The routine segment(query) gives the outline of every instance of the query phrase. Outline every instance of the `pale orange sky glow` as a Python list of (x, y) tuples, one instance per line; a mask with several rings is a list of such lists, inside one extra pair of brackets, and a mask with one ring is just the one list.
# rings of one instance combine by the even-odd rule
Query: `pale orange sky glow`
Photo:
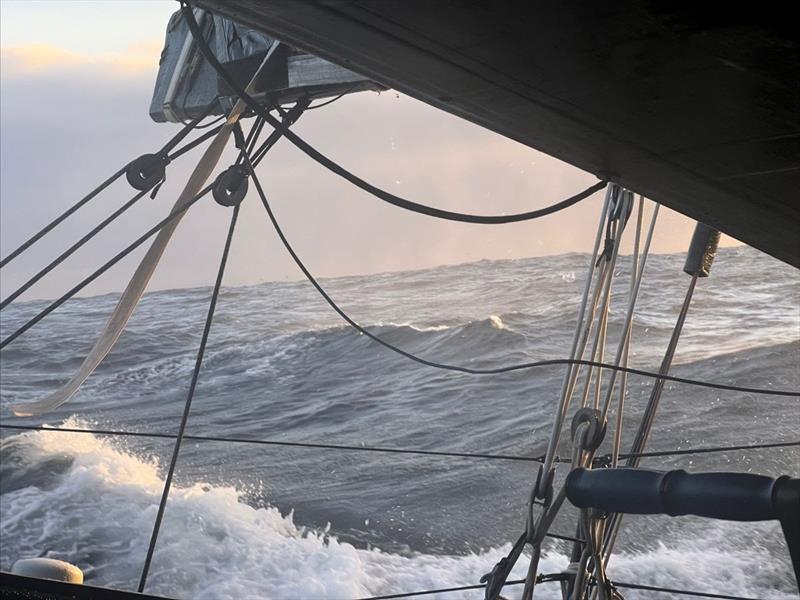
[[(26, 36), (21, 26), (38, 5), (3, 7), (1, 111), (2, 139), (0, 210), (3, 255), (130, 159), (155, 150), (177, 131), (174, 125), (153, 124), (147, 113), (166, 22), (174, 2), (126, 3), (125, 10), (149, 24), (133, 29), (98, 12), (96, 27), (104, 27), (95, 44), (66, 45), (58, 36), (44, 40), (47, 27)], [(484, 214), (518, 212), (547, 206), (594, 184), (595, 177), (553, 158), (390, 90), (382, 94), (364, 93), (346, 97), (328, 107), (307, 113), (295, 128), (311, 144), (369, 182), (418, 202), (458, 211)], [(259, 168), (261, 178), (290, 239), (316, 275), (332, 276), (412, 269), (484, 259), (514, 258), (590, 250), (602, 198), (602, 192), (570, 209), (538, 221), (504, 226), (464, 225), (423, 217), (383, 204), (317, 165), (286, 142), (281, 142)], [(29, 294), (28, 298), (54, 296), (164, 216), (200, 154), (195, 151), (169, 167), (165, 186), (155, 200), (146, 199)], [(149, 289), (209, 285), (212, 279), (228, 220), (225, 210), (210, 201), (196, 205), (182, 224)], [(226, 279), (229, 286), (301, 277), (274, 237), (256, 196), (246, 200)], [(3, 286), (12, 289), (134, 193), (121, 181), (3, 274)], [(672, 211), (662, 210), (653, 251), (685, 251), (694, 222)], [(136, 259), (132, 257), (86, 290), (88, 294), (119, 290), (123, 287)], [(85, 3), (59, 2), (62, 20), (87, 9)], [(122, 28), (117, 40), (110, 41), (109, 27)], [(82, 35), (92, 37), (92, 28), (85, 24)], [(219, 167), (224, 169), (230, 161), (230, 152)]]

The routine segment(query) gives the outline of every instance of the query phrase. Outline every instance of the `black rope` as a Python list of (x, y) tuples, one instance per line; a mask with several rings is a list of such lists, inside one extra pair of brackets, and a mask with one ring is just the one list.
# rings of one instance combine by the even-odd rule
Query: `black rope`
[(340, 94), (329, 100), (322, 102), (318, 104), (309, 106), (307, 110), (312, 110), (324, 107), (329, 105), (337, 101), (346, 95), (354, 91), (358, 87), (358, 83), (357, 85), (352, 86)]
[[(248, 150), (251, 161), (254, 167), (258, 165), (267, 153), (282, 136), (280, 131), (274, 130), (255, 152)], [(307, 108), (310, 101), (308, 97), (305, 96), (300, 98), (290, 110), (284, 113), (282, 118), (284, 123), (288, 126), (293, 125), (302, 115)]]
[[(444, 457), (532, 462), (543, 463), (544, 456), (533, 457), (518, 455), (406, 449), (397, 448), (357, 445), (254, 439), (220, 436), (185, 435), (184, 439), (199, 441), (277, 446), (300, 448), (352, 451)], [(6, 429), (28, 431), (50, 431), (128, 437), (167, 439), (176, 439), (174, 434), (154, 432), (142, 432), (102, 429), (70, 428), (0, 423), (0, 429)], [(796, 441), (769, 443), (744, 446), (726, 446), (646, 453), (639, 455), (644, 457), (655, 456), (685, 455), (740, 450), (770, 449), (784, 447), (800, 447), (800, 440)], [(569, 541), (582, 541), (566, 536), (552, 536)]]
[[(130, 161), (80, 200), (23, 243), (15, 250), (0, 261), (0, 268), (4, 267), (34, 244), (53, 229), (107, 188), (126, 172), (131, 163)], [(166, 155), (173, 148), (184, 139), (192, 129), (196, 128), (199, 123), (210, 111), (215, 103), (211, 103), (198, 118), (194, 119), (164, 145), (159, 153)]]
[[(392, 600), (396, 599), (444, 593), (482, 589), (486, 588), (486, 584), (476, 584), (472, 585), (445, 588), (393, 594), (367, 597), (358, 599), (359, 600)], [(523, 584), (525, 580), (514, 580), (506, 583), (505, 585), (516, 585)]]
[(180, 449), (198, 380), (221, 286), (230, 249), (239, 212), (240, 205), (237, 204), (233, 209), (229, 227), (213, 291), (190, 385), (173, 451), (155, 521), (138, 587), (138, 592), (143, 592), (157, 541)]
[(800, 441), (790, 441), (786, 442), (781, 442), (746, 445), (723, 446), (711, 447), (703, 447), (691, 449), (679, 449), (663, 451), (656, 451), (644, 452), (636, 454), (620, 454), (619, 458), (624, 459), (636, 457), (638, 458), (675, 456), (734, 451), (764, 449), (786, 447), (795, 447), (800, 446)]
[(718, 599), (727, 600), (761, 600), (757, 598), (702, 592), (690, 590), (677, 589), (655, 586), (651, 586), (621, 582), (611, 582), (614, 587), (640, 590), (674, 594), (697, 597)]
[(204, 133), (174, 152), (168, 155), (169, 160), (172, 161), (190, 151), (210, 138), (214, 137), (224, 126), (224, 124), (216, 127)]
[(95, 227), (76, 242), (8, 296), (0, 304), (0, 310), (5, 308), (21, 295), (28, 290), (40, 280), (99, 233), (107, 226), (115, 220), (135, 204), (155, 186), (155, 185), (139, 192), (123, 205), (102, 221)]
[[(694, 591), (662, 587), (633, 584), (622, 582), (611, 582), (614, 587), (673, 594), (722, 600), (761, 600), (757, 598)], [(391, 600), (442, 593), (473, 590), (486, 588), (486, 584), (472, 585), (411, 592), (367, 597), (358, 600)], [(540, 575), (537, 579), (537, 583), (541, 583), (567, 580), (569, 575), (562, 573)], [(524, 584), (526, 580), (514, 580), (505, 582), (505, 586)]]
[(401, 198), (368, 183), (318, 151), (277, 119), (270, 115), (268, 110), (255, 101), (238, 82), (234, 80), (213, 54), (204, 38), (188, 4), (182, 3), (183, 15), (202, 54), (218, 74), (230, 87), (254, 112), (262, 117), (270, 126), (279, 131), (300, 150), (321, 165), (363, 190), (392, 205), (424, 215), (454, 221), (479, 224), (503, 224), (530, 220), (542, 217), (567, 208), (575, 204), (607, 186), (608, 181), (602, 181), (571, 197), (544, 208), (523, 213), (508, 215), (476, 215), (453, 212), (424, 205)]
[[(464, 592), (470, 590), (481, 590), (486, 587), (486, 583), (478, 583), (474, 585), (464, 585), (456, 587), (446, 588), (440, 588), (437, 590), (423, 590), (416, 592), (408, 592), (397, 594), (389, 594), (382, 596), (369, 596), (365, 598), (360, 598), (357, 600), (393, 600), (396, 598), (411, 598), (415, 596), (427, 596), (431, 594), (443, 594), (449, 592)], [(506, 585), (519, 585), (526, 582), (523, 578), (518, 580), (506, 582)]]
[[(305, 267), (283, 234), (272, 212), (254, 173), (253, 179), (278, 235), (298, 266), (332, 308), (349, 324), (363, 334), (393, 351), (421, 364), (441, 369), (477, 375), (492, 375), (537, 367), (563, 365), (582, 365), (625, 372), (657, 379), (731, 391), (795, 397), (800, 397), (800, 392), (742, 387), (701, 381), (660, 374), (621, 366), (582, 360), (558, 359), (526, 363), (491, 369), (477, 369), (433, 362), (414, 355), (388, 343), (359, 325), (338, 307)], [(287, 125), (272, 117), (266, 109), (254, 101), (229, 75), (216, 59), (203, 38), (189, 6), (184, 2), (181, 9), (201, 51), (211, 65), (251, 109), (304, 152), (334, 172), (362, 188), (383, 198), (380, 194), (385, 194), (402, 203), (414, 204), (386, 193), (364, 182), (315, 150), (290, 130)], [(519, 215), (496, 217), (487, 217), (491, 223), (509, 222), (534, 218), (530, 212), (527, 217), (518, 219)], [(422, 208), (425, 215), (438, 210), (415, 205)], [(554, 205), (542, 211), (554, 212), (558, 205)], [(252, 170), (252, 161), (248, 155), (248, 161)], [(608, 182), (601, 182), (600, 190)], [(469, 219), (474, 216), (460, 215)], [(569, 202), (576, 197), (563, 202)]]
[(223, 114), (205, 124), (196, 126), (195, 129), (205, 129), (219, 123), (227, 118), (227, 116)]
[[(471, 585), (410, 592), (400, 593), (362, 598), (357, 600), (389, 600), (442, 593), (473, 590), (485, 588), (487, 584), (481, 584)], [(554, 573), (552, 574), (540, 574), (536, 579), (536, 583), (542, 583), (566, 581), (570, 578), (570, 575), (563, 573)], [(506, 581), (503, 586), (513, 586), (526, 583), (524, 579)]]
[[(161, 183), (157, 183), (150, 187), (139, 192), (126, 203), (109, 216), (30, 279), (0, 303), (0, 311), (10, 304), (65, 260), (89, 241), (96, 235), (130, 208), (149, 192)], [(187, 152), (218, 133), (222, 125), (207, 132), (168, 156), (168, 160), (171, 161)]]
[(209, 192), (213, 188), (213, 184), (208, 186), (192, 199), (160, 221), (126, 248), (120, 252), (94, 272), (38, 313), (0, 343), (0, 349), (2, 349), (39, 322), (49, 314), (124, 258), (172, 220), (183, 214), (191, 206)]
[(27, 240), (7, 256), (0, 261), (0, 268), (5, 266), (30, 247), (45, 235), (107, 188), (125, 173), (130, 163), (128, 163), (117, 171), (88, 194)]
[(251, 176), (262, 203), (278, 236), (289, 254), (308, 280), (334, 311), (352, 327), (367, 337), (396, 353), (415, 362), (431, 367), (473, 375), (492, 375), (539, 367), (567, 365), (582, 365), (630, 373), (651, 378), (723, 390), (794, 397), (800, 396), (800, 392), (760, 389), (709, 382), (661, 374), (633, 368), (587, 360), (565, 359), (554, 359), (530, 362), (494, 368), (473, 368), (436, 362), (419, 357), (384, 340), (359, 324), (346, 313), (339, 306), (324, 289), (299, 257), (286, 237), (273, 212), (248, 155), (244, 158), (252, 172)]
[[(264, 440), (218, 436), (185, 435), (183, 439), (190, 439), (194, 441), (200, 441), (234, 443), (302, 448), (339, 450), (340, 451), (357, 451), (378, 453), (405, 454), (428, 456), (478, 459), (488, 459), (531, 462), (542, 462), (543, 457), (531, 457), (514, 455), (423, 450), (381, 447), (304, 442), (292, 442), (273, 440)], [(134, 432), (114, 430), (72, 428), (18, 425), (0, 423), (0, 428), (20, 430), (51, 431), (70, 433), (81, 433), (114, 436), (122, 436), (150, 438), (175, 439), (176, 435), (163, 433)]]

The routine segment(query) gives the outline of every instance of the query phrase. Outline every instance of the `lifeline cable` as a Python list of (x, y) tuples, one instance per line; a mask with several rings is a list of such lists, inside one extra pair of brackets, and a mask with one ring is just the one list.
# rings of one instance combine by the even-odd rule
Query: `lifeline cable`
[[(94, 228), (56, 258), (0, 303), (0, 311), (6, 307), (65, 260), (136, 203), (153, 188), (157, 188), (159, 184), (155, 184), (141, 191), (105, 219)], [(219, 132), (221, 125), (211, 130), (167, 156), (168, 160), (171, 161), (191, 150)]]
[(273, 212), (254, 170), (249, 155), (244, 158), (250, 168), (253, 182), (275, 230), (287, 251), (308, 280), (337, 314), (351, 326), (362, 334), (392, 351), (411, 360), (430, 367), (474, 375), (492, 375), (539, 367), (569, 365), (583, 365), (615, 370), (641, 376), (710, 388), (749, 393), (795, 397), (800, 397), (800, 392), (784, 390), (772, 390), (730, 385), (660, 374), (639, 369), (585, 360), (571, 359), (553, 359), (524, 363), (502, 367), (481, 369), (439, 363), (422, 358), (389, 343), (356, 322), (333, 300), (306, 267), (293, 248), (283, 232)]
[[(756, 598), (679, 589), (656, 586), (651, 586), (613, 581), (612, 585), (616, 587), (648, 591), (722, 600), (762, 600)], [(486, 584), (471, 585), (437, 589), (367, 597), (358, 600), (391, 600), (435, 594), (480, 589), (486, 588)], [(565, 574), (560, 573), (545, 575), (540, 575), (538, 583), (543, 583), (564, 580)], [(506, 586), (523, 584), (526, 580), (513, 580), (505, 583)]]
[(83, 280), (30, 319), (13, 333), (0, 342), (0, 350), (39, 322), (51, 312), (60, 306), (124, 258), (174, 219), (185, 213), (187, 209), (213, 189), (213, 184), (208, 186), (192, 199), (177, 210), (172, 212), (128, 246)]
[[(202, 442), (233, 443), (309, 449), (326, 449), (342, 451), (355, 451), (375, 453), (400, 454), (441, 457), (533, 462), (542, 463), (544, 456), (534, 457), (519, 455), (426, 450), (341, 444), (255, 439), (220, 436), (187, 435), (183, 439)], [(0, 423), (0, 429), (88, 434), (111, 436), (162, 439), (176, 439), (174, 434), (86, 428), (59, 427)], [(637, 454), (640, 458), (678, 456), (723, 452), (800, 447), (800, 440), (793, 441), (771, 442), (761, 444), (705, 447), (648, 452)], [(574, 538), (552, 535), (560, 539), (567, 539), (571, 541), (581, 541)], [(597, 458), (602, 461), (611, 458), (609, 454)], [(627, 458), (634, 455), (621, 454), (619, 458)], [(560, 459), (555, 462), (564, 462)]]
[(105, 228), (140, 200), (144, 196), (150, 192), (156, 184), (140, 191), (125, 203), (52, 261), (8, 296), (0, 302), (0, 310), (5, 308), (21, 295), (28, 290), (49, 273), (70, 256), (98, 234)]
[(240, 208), (239, 203), (233, 208), (228, 231), (215, 283), (212, 294), (193, 373), (171, 459), (165, 481), (162, 494), (157, 513), (138, 587), (138, 592), (143, 592), (157, 541), (182, 441), (184, 435), (206, 348), (229, 253)]
[(423, 205), (394, 195), (368, 183), (318, 151), (277, 119), (270, 115), (268, 110), (256, 102), (238, 82), (234, 80), (216, 58), (210, 49), (196, 21), (191, 8), (184, 2), (181, 10), (199, 49), (210, 65), (248, 107), (264, 119), (268, 124), (281, 133), (300, 150), (318, 163), (361, 189), (390, 204), (413, 212), (447, 220), (469, 223), (491, 225), (512, 223), (540, 218), (567, 208), (590, 196), (608, 185), (608, 181), (604, 180), (571, 197), (541, 209), (510, 215), (476, 215), (454, 212)]
[[(0, 268), (4, 267), (25, 251), (53, 229), (103, 191), (124, 174), (133, 161), (129, 161), (124, 166), (76, 203), (32, 236), (7, 256), (0, 261)], [(196, 128), (200, 121), (205, 118), (213, 107), (215, 103), (210, 103), (200, 116), (193, 120), (167, 142), (159, 152), (165, 155), (184, 139), (192, 129)]]

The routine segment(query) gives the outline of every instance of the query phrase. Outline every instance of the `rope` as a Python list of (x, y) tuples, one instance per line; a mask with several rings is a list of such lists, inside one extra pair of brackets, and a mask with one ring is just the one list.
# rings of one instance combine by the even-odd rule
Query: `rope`
[[(659, 378), (655, 382), (638, 431), (631, 448), (631, 454), (641, 453), (649, 437), (664, 387), (664, 380)], [(680, 311), (659, 371), (660, 374), (667, 374), (671, 366), (677, 347), (678, 342), (686, 319), (698, 278), (696, 273), (691, 279)], [(632, 455), (627, 461), (627, 467), (637, 467), (639, 462), (638, 457)]]
[(0, 343), (0, 349), (2, 349), (43, 319), (50, 313), (72, 297), (124, 258), (174, 219), (185, 213), (187, 209), (213, 189), (213, 184), (208, 186), (178, 210), (172, 212), (140, 237), (94, 272), (38, 313)]
[[(662, 587), (633, 584), (622, 582), (610, 582), (614, 587), (675, 594), (687, 596), (709, 598), (724, 600), (761, 600), (756, 598), (712, 593)], [(437, 589), (368, 597), (358, 600), (389, 600), (442, 593), (473, 590), (486, 588), (485, 584), (472, 585)], [(539, 575), (537, 583), (541, 583), (566, 580), (566, 574), (556, 573), (557, 574)], [(505, 583), (506, 586), (523, 584), (526, 580), (513, 580)]]
[[(367, 597), (358, 599), (359, 600), (392, 600), (396, 599), (443, 593), (481, 589), (485, 588), (486, 584), (471, 585), (419, 591)], [(514, 580), (506, 583), (506, 585), (516, 585), (523, 584), (525, 580)]]
[(169, 160), (172, 161), (193, 149), (207, 140), (213, 137), (221, 130), (224, 125), (219, 125), (191, 141), (181, 148), (168, 155)]
[(155, 185), (137, 193), (136, 195), (101, 222), (94, 228), (61, 254), (55, 259), (12, 293), (0, 303), (0, 310), (6, 307), (40, 280), (100, 232), (108, 225), (130, 208), (139, 200), (149, 192)]
[[(107, 188), (126, 172), (131, 163), (129, 162), (59, 216), (32, 236), (7, 256), (0, 261), (0, 268), (4, 267), (29, 248), (53, 229)], [(165, 155), (186, 137), (191, 130), (196, 128), (202, 119), (206, 117), (215, 104), (211, 103), (206, 108), (202, 114), (188, 124), (164, 145), (159, 152)]]
[[(445, 457), (534, 462), (541, 462), (543, 457), (532, 457), (515, 455), (422, 450), (382, 447), (305, 442), (291, 442), (275, 440), (262, 440), (216, 436), (184, 435), (184, 439), (190, 439), (194, 441), (222, 442), (318, 449), (327, 449), (343, 451), (355, 451)], [(43, 431), (49, 431), (117, 436), (124, 436), (148, 438), (175, 439), (176, 435), (163, 433), (133, 432), (114, 430), (73, 428), (0, 424), (0, 428), (5, 429)]]
[[(282, 136), (281, 131), (273, 131), (256, 151), (248, 150), (254, 168), (259, 164), (269, 150)], [(308, 97), (306, 96), (297, 101), (295, 105), (282, 116), (283, 122), (290, 126), (294, 124), (302, 115), (307, 108), (310, 101)]]
[[(155, 184), (149, 188), (138, 193), (126, 203), (109, 216), (25, 283), (0, 303), (0, 311), (11, 303), (34, 285), (111, 223), (135, 204), (144, 196), (154, 188), (158, 188), (159, 184)], [(176, 158), (182, 155), (218, 133), (222, 126), (219, 126), (202, 135), (167, 157), (170, 162)]]
[[(187, 435), (183, 439), (195, 441), (234, 443), (301, 448), (367, 452), (478, 459), (536, 462), (542, 463), (544, 456), (533, 457), (516, 455), (423, 450), (356, 445), (252, 439), (221, 436)], [(154, 432), (142, 432), (102, 429), (90, 429), (10, 424), (0, 422), (0, 429), (73, 433), (128, 437), (167, 439), (176, 439), (174, 434)], [(735, 451), (796, 447), (800, 447), (800, 440), (795, 441), (777, 442), (749, 445), (706, 447), (679, 450), (650, 452), (638, 454), (639, 457), (659, 457)], [(581, 541), (565, 536), (552, 536), (569, 541)], [(620, 458), (627, 458), (631, 455), (622, 454)], [(597, 460), (608, 459), (610, 454)]]
[(32, 236), (7, 256), (0, 261), (0, 268), (4, 267), (25, 251), (53, 229), (107, 188), (125, 173), (130, 163), (129, 162), (55, 219)]
[(655, 586), (651, 586), (621, 582), (612, 582), (612, 585), (619, 588), (623, 588), (674, 594), (697, 597), (710, 598), (726, 600), (761, 600), (757, 598), (712, 593), (670, 588)]
[[(505, 455), (415, 450), (376, 447), (277, 441), (278, 440), (260, 440), (215, 436), (204, 436), (184, 434), (182, 439), (201, 442), (215, 442), (236, 443), (303, 448), (420, 455), (432, 456), (541, 462), (541, 458)], [(95, 429), (85, 429), (28, 425), (17, 425), (0, 423), (0, 429), (55, 432), (177, 440), (178, 435), (174, 434)], [(738, 450), (749, 450), (785, 447), (800, 447), (800, 440), (795, 441), (767, 443), (745, 446), (726, 446), (643, 453), (639, 456), (663, 456)], [(637, 589), (702, 597), (736, 600), (754, 600), (739, 597), (654, 587), (615, 582), (616, 587)], [(546, 537), (583, 544), (584, 540), (569, 536), (548, 532)], [(484, 588), (484, 585), (459, 588), (410, 593), (413, 595)], [(511, 585), (524, 583), (524, 579), (505, 583)], [(391, 597), (407, 597), (402, 594)], [(626, 454), (619, 458), (627, 458)]]
[(646, 377), (716, 389), (757, 394), (800, 397), (800, 392), (784, 390), (773, 390), (730, 385), (660, 374), (639, 369), (579, 359), (553, 359), (523, 363), (494, 368), (473, 368), (436, 362), (418, 356), (402, 349), (384, 340), (359, 324), (340, 308), (311, 273), (299, 257), (286, 237), (274, 214), (253, 167), (250, 157), (246, 155), (245, 160), (251, 170), (252, 179), (264, 207), (276, 232), (287, 251), (303, 274), (323, 298), (340, 317), (352, 327), (367, 337), (394, 352), (410, 360), (430, 367), (473, 375), (493, 375), (540, 367), (568, 365), (581, 365), (613, 370)]
[[(664, 387), (664, 379), (656, 379), (638, 429), (631, 447), (630, 455), (626, 460), (626, 467), (638, 467), (641, 457), (637, 454), (641, 454), (649, 438)], [(670, 369), (698, 279), (698, 274), (696, 273), (692, 276), (660, 367), (659, 373), (666, 374)], [(620, 531), (623, 514), (613, 513), (606, 518), (606, 530), (603, 542), (604, 563), (608, 562)]]
[(300, 150), (321, 165), (368, 193), (388, 203), (403, 209), (433, 217), (454, 221), (487, 225), (512, 223), (540, 218), (567, 208), (590, 196), (608, 185), (608, 181), (601, 181), (571, 197), (544, 208), (523, 213), (508, 215), (476, 215), (453, 212), (424, 205), (401, 198), (368, 183), (321, 153), (269, 113), (267, 109), (257, 103), (230, 75), (213, 54), (203, 36), (191, 9), (188, 4), (182, 3), (182, 11), (185, 19), (200, 50), (210, 65), (238, 96), (243, 101), (257, 114), (276, 130), (280, 132)]
[(358, 86), (358, 84), (355, 84), (340, 94), (333, 98), (315, 105), (309, 106), (308, 109), (309, 110), (317, 109), (322, 107), (327, 106), (337, 101), (346, 95), (354, 91)]
[(233, 209), (229, 227), (214, 287), (190, 385), (173, 451), (155, 521), (138, 587), (138, 592), (143, 592), (152, 560), (176, 466), (182, 440), (184, 435), (206, 348), (217, 302), (234, 233), (240, 207), (238, 203)]
[[(643, 222), (644, 204), (644, 198), (640, 193), (638, 204), (636, 233), (634, 243), (631, 268), (632, 276), (630, 281), (629, 298), (629, 311), (630, 315), (626, 314), (626, 324), (620, 341), (624, 344), (622, 356), (615, 359), (615, 363), (627, 367), (629, 363), (629, 353), (631, 345), (633, 316), (632, 312), (639, 292), (639, 287), (643, 278), (644, 269), (649, 253), (649, 249), (660, 204), (655, 204), (653, 215), (644, 247), (640, 254), (640, 246)], [(622, 440), (623, 419), (627, 384), (627, 374), (623, 373), (620, 379), (611, 458), (610, 463), (612, 467), (617, 467)], [(610, 402), (610, 395), (604, 404), (603, 415), (607, 414), (607, 406)], [(612, 386), (617, 372), (614, 372), (611, 380)], [(641, 269), (639, 265), (641, 260)]]

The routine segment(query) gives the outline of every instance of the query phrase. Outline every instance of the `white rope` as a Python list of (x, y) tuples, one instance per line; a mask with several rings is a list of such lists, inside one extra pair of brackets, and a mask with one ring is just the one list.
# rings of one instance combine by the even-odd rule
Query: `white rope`
[[(53, 393), (35, 402), (13, 405), (12, 410), (16, 416), (29, 416), (51, 411), (69, 400), (113, 348), (137, 306), (170, 240), (182, 218), (182, 214), (161, 229), (134, 273), (105, 326), (79, 368), (68, 381)], [(235, 125), (248, 105), (240, 99), (232, 109), (224, 124), (202, 156), (173, 207), (172, 212), (178, 212), (191, 202), (211, 175), (219, 161)], [(262, 70), (273, 54), (269, 51), (248, 85), (248, 90), (252, 91)]]
[[(619, 365), (623, 354), (629, 343), (629, 340), (632, 329), (633, 315), (641, 284), (645, 267), (657, 221), (660, 205), (656, 203), (650, 223), (642, 254), (641, 264), (637, 271), (632, 271), (636, 274), (633, 289), (630, 295), (619, 346), (618, 346), (614, 362), (615, 365)], [(616, 372), (612, 372), (610, 382), (601, 413), (602, 419), (606, 418), (612, 396), (614, 383), (616, 379)], [(640, 208), (639, 219), (641, 219), (641, 204), (644, 200), (640, 195)]]
[[(613, 190), (617, 189), (616, 184), (610, 184), (607, 188), (595, 241), (589, 264), (589, 271), (584, 288), (574, 336), (570, 353), (570, 359), (575, 360), (584, 319), (592, 279), (591, 275), (594, 271), (597, 259), (600, 244)], [(544, 480), (548, 480), (550, 471), (553, 467), (556, 451), (567, 407), (568, 393), (572, 379), (572, 374), (575, 369), (571, 364), (566, 371), (560, 395), (560, 401), (554, 415), (552, 432), (545, 455), (542, 471), (543, 475), (539, 483), (544, 484)], [(541, 498), (546, 491), (542, 489), (537, 489), (534, 493)]]
[[(635, 303), (638, 292), (638, 284), (641, 280), (642, 273), (640, 273), (638, 268), (642, 228), (643, 224), (644, 198), (640, 194), (638, 203), (636, 232), (635, 234), (634, 247), (631, 260), (631, 272), (628, 309), (624, 329), (622, 335), (625, 341), (622, 357), (622, 365), (627, 367), (632, 335), (632, 307)], [(617, 466), (621, 444), (622, 424), (627, 383), (627, 373), (624, 373), (620, 380), (611, 458), (612, 468)], [(609, 388), (613, 388), (613, 377)], [(627, 315), (631, 315), (630, 320)]]

